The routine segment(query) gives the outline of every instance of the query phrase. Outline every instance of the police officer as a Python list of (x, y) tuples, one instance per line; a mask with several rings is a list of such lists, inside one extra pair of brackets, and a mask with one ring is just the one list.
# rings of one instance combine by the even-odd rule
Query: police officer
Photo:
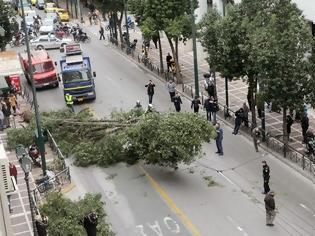
[(265, 160), (262, 161), (263, 167), (263, 171), (264, 187), (264, 192), (262, 193), (267, 194), (270, 190), (269, 184), (270, 174), (270, 169)]
[(73, 112), (74, 114), (74, 109), (73, 102), (74, 104), (73, 100), (73, 96), (71, 94), (67, 93), (65, 96), (66, 103), (67, 107), (69, 107), (72, 113)]

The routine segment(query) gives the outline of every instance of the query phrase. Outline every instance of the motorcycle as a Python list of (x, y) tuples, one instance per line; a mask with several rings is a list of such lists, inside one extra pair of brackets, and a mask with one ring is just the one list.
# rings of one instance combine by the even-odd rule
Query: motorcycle
[(91, 39), (86, 33), (82, 33), (84, 34), (78, 35), (75, 37), (75, 42), (80, 43), (78, 42), (88, 43), (92, 40)]
[(18, 34), (20, 35), (13, 36), (11, 41), (9, 43), (11, 47), (18, 47), (24, 45), (25, 45), (25, 38), (24, 34), (20, 33)]

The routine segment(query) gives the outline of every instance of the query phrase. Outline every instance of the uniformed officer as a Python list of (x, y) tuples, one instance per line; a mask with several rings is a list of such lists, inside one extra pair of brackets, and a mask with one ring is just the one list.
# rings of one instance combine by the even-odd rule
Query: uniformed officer
[(73, 112), (74, 114), (74, 109), (73, 102), (74, 104), (73, 100), (73, 96), (71, 94), (67, 93), (65, 96), (65, 100), (66, 100), (67, 107), (69, 107), (72, 113)]
[(270, 174), (270, 169), (265, 160), (263, 162), (262, 160), (263, 167), (263, 171), (264, 187), (264, 192), (262, 193), (267, 194), (270, 190), (269, 184)]

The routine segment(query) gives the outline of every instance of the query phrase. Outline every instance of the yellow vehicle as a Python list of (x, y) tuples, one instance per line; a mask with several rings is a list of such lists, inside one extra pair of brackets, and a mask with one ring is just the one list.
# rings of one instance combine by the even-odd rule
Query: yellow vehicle
[(59, 19), (63, 22), (68, 22), (70, 19), (69, 14), (67, 10), (60, 8), (58, 8), (54, 11), (59, 15)]
[(51, 2), (47, 2), (45, 5), (44, 11), (45, 13), (50, 12), (56, 12), (54, 11), (59, 8), (56, 7), (56, 4)]
[(37, 3), (37, 0), (31, 0), (31, 3), (34, 7)]

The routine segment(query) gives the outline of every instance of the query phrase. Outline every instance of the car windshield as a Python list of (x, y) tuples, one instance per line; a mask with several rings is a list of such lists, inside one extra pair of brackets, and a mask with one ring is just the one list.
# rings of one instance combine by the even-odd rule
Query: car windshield
[(55, 4), (53, 3), (46, 3), (46, 8), (54, 8), (55, 6)]
[(90, 71), (86, 70), (82, 70), (84, 71), (73, 71), (65, 72), (62, 74), (63, 82), (66, 83), (79, 82), (86, 81), (90, 80), (91, 76), (91, 75)]
[(44, 0), (38, 0), (37, 3), (40, 4), (44, 4), (45, 3)]
[(35, 74), (38, 73), (43, 73), (48, 72), (54, 70), (54, 66), (52, 61), (46, 61), (48, 62), (36, 63), (38, 64), (33, 64), (33, 70)]

